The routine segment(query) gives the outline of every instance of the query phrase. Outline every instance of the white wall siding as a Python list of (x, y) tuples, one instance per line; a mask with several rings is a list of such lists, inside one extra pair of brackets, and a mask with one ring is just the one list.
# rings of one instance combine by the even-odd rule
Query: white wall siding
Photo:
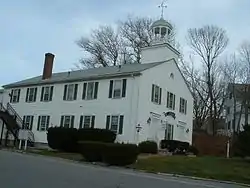
[[(183, 127), (178, 127), (174, 124), (174, 132), (173, 139), (184, 141), (191, 143), (192, 142), (193, 114), (193, 99), (191, 94), (185, 82), (174, 61), (164, 63), (151, 69), (144, 71), (142, 76), (140, 80), (139, 110), (138, 121), (142, 126), (142, 130), (140, 134), (140, 140), (144, 140), (148, 138), (149, 133), (152, 129), (150, 124), (147, 124), (147, 120), (150, 116), (150, 112), (162, 115), (163, 112), (170, 111), (166, 106), (167, 102), (167, 91), (173, 92), (176, 96), (175, 101), (175, 106), (176, 122), (181, 121), (187, 124)], [(156, 84), (162, 88), (162, 101), (160, 106), (151, 102), (151, 98), (152, 84)], [(179, 103), (180, 97), (181, 97), (187, 100), (187, 114), (179, 113)], [(154, 128), (163, 131), (165, 130), (159, 125)], [(157, 139), (160, 140), (164, 138), (164, 134), (162, 134), (158, 136), (162, 137)], [(170, 73), (174, 73), (174, 79), (170, 78)], [(186, 133), (186, 129), (190, 129), (188, 133)], [(156, 130), (153, 131), (157, 132)]]
[(75, 115), (74, 127), (79, 128), (80, 115), (95, 115), (95, 128), (106, 128), (106, 115), (124, 115), (123, 131), (123, 135), (118, 135), (117, 140), (125, 142), (130, 142), (134, 140), (134, 135), (130, 132), (134, 129), (131, 124), (136, 121), (134, 121), (134, 105), (136, 104), (135, 100), (137, 100), (135, 94), (134, 83), (137, 78), (127, 77), (126, 98), (114, 99), (108, 98), (109, 94), (109, 84), (110, 80), (95, 80), (99, 82), (98, 95), (97, 99), (93, 100), (82, 100), (83, 84), (85, 82), (76, 82), (78, 85), (78, 89), (77, 100), (73, 101), (63, 101), (64, 85), (66, 84), (55, 84), (54, 87), (53, 98), (51, 102), (40, 102), (41, 90), (42, 86), (38, 86), (36, 102), (32, 103), (26, 103), (25, 101), (27, 88), (22, 88), (21, 90), (19, 103), (12, 104), (21, 117), (25, 115), (34, 115), (33, 126), (33, 130), (35, 137), (35, 142), (41, 142), (46, 143), (47, 141), (46, 132), (37, 131), (37, 123), (39, 115), (50, 115), (50, 126), (60, 126), (61, 115)]
[(160, 62), (165, 61), (172, 58), (175, 58), (176, 60), (177, 61), (179, 57), (178, 52), (173, 49), (170, 46), (169, 48), (169, 44), (160, 44), (162, 45), (158, 45), (142, 48), (142, 56), (141, 61), (144, 65), (144, 63), (149, 63)]

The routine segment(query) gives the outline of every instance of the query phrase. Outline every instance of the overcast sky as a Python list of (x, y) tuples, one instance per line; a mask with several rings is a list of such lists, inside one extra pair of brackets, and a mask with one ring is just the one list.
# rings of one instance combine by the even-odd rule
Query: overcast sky
[[(91, 30), (102, 24), (106, 25), (113, 24), (118, 20), (125, 19), (129, 13), (136, 16), (147, 16), (156, 19), (160, 17), (160, 10), (156, 7), (160, 4), (160, 0), (24, 0), (20, 1), (14, 0), (2, 0), (0, 7), (0, 21), (1, 25), (0, 32), (0, 64), (1, 62), (0, 85), (39, 75), (42, 73), (44, 57), (44, 53), (49, 52), (56, 54), (53, 72), (66, 71), (74, 67), (74, 63), (77, 63), (82, 54), (79, 48), (75, 44), (75, 40), (81, 36), (85, 36), (89, 34)], [(243, 40), (250, 39), (250, 0), (168, 0), (168, 7), (165, 11), (165, 17), (170, 20), (175, 24), (177, 31), (177, 39), (185, 50), (186, 43), (185, 36), (188, 28), (196, 27), (200, 27), (206, 24), (214, 24), (226, 29), (230, 40), (228, 52), (234, 51)], [(189, 54), (186, 51), (185, 55)]]

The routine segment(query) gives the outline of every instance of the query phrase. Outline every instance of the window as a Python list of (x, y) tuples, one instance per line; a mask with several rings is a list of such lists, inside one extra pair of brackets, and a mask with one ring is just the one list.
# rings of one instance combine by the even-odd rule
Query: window
[(167, 108), (169, 108), (173, 110), (175, 110), (175, 95), (172, 93), (171, 92), (167, 92)]
[(27, 88), (26, 98), (26, 102), (35, 102), (36, 100), (37, 90), (36, 86), (35, 88)]
[(64, 86), (64, 91), (63, 100), (69, 101), (76, 100), (77, 98), (78, 84), (69, 84)]
[(112, 80), (110, 81), (109, 94), (109, 98), (118, 98), (125, 97), (126, 93), (126, 81), (128, 80), (124, 79), (122, 80)]
[(169, 124), (167, 124), (167, 126), (165, 130), (165, 139), (168, 140), (173, 140), (173, 125)]
[(50, 116), (39, 116), (38, 119), (37, 131), (46, 131), (48, 129), (50, 121)]
[(180, 98), (180, 101), (179, 112), (182, 113), (186, 114), (187, 110), (187, 100), (186, 100), (182, 98)]
[(12, 89), (10, 98), (10, 102), (13, 103), (18, 103), (19, 102), (20, 94), (20, 89)]
[(162, 90), (159, 86), (153, 84), (152, 87), (151, 101), (157, 104), (161, 104), (161, 100)]
[(41, 101), (45, 102), (52, 101), (53, 91), (54, 86), (44, 86), (46, 87), (42, 87), (41, 96), (40, 102)]
[(82, 99), (87, 100), (97, 99), (98, 91), (98, 87), (99, 83), (97, 82), (87, 82), (89, 83), (84, 83), (83, 88), (83, 92)]
[(81, 116), (80, 119), (80, 123), (79, 128), (94, 128), (95, 120), (95, 116), (93, 115), (89, 116)]
[(33, 124), (33, 120), (34, 116), (28, 115), (27, 116), (23, 116), (23, 120), (22, 129), (27, 129), (32, 130)]
[(65, 116), (61, 116), (61, 120), (60, 125), (62, 127), (69, 128), (73, 128), (74, 126), (74, 116), (70, 115), (63, 115)]
[(113, 116), (108, 115), (106, 119), (106, 129), (107, 129), (111, 130), (117, 134), (122, 134), (123, 132), (123, 126), (124, 116), (122, 115), (111, 115)]

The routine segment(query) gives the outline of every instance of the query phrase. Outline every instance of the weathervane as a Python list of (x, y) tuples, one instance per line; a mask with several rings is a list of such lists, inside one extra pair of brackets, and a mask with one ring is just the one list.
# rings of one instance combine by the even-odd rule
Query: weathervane
[(162, 3), (157, 7), (161, 8), (161, 18), (163, 18), (164, 10), (164, 8), (167, 8), (166, 1), (167, 3), (167, 0), (163, 0)]

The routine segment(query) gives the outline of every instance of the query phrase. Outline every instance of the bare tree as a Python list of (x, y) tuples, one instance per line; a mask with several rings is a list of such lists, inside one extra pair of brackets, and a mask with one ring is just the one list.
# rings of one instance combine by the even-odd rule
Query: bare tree
[(137, 63), (139, 63), (141, 58), (141, 48), (150, 45), (150, 42), (152, 38), (151, 26), (153, 22), (152, 19), (144, 17), (134, 17), (130, 16), (124, 21), (119, 21), (118, 23), (121, 34), (124, 39), (125, 45), (128, 50), (129, 48), (129, 52), (133, 57)]
[(189, 87), (191, 90), (194, 100), (193, 115), (194, 113), (194, 129), (199, 129), (203, 128), (205, 122), (208, 114), (208, 98), (207, 91), (205, 83), (202, 79), (202, 77), (198, 68), (199, 67), (194, 66), (194, 62), (191, 56), (190, 56), (189, 60), (190, 59), (189, 63), (185, 61), (182, 59), (180, 62), (180, 67)]
[(92, 31), (92, 35), (88, 38), (89, 37), (83, 37), (81, 38), (76, 42), (78, 46), (84, 50), (90, 57), (80, 59), (80, 64), (87, 68), (91, 67), (116, 65), (120, 63), (119, 60), (119, 56), (121, 55), (122, 45), (122, 40), (118, 32), (114, 30), (111, 26), (100, 26), (99, 28)]
[(213, 130), (213, 134), (215, 134), (215, 127), (216, 119), (221, 112), (221, 108), (222, 107), (218, 108), (218, 104), (222, 103), (220, 96), (224, 94), (223, 90), (216, 94), (218, 87), (222, 84), (217, 80), (218, 72), (218, 67), (216, 63), (219, 57), (225, 49), (228, 43), (228, 38), (226, 34), (225, 30), (222, 29), (216, 26), (205, 26), (201, 28), (194, 28), (188, 30), (188, 42), (193, 51), (198, 55), (201, 60), (203, 67), (203, 76), (204, 80), (202, 80), (206, 83), (206, 87), (208, 94), (210, 123), (211, 123)]

